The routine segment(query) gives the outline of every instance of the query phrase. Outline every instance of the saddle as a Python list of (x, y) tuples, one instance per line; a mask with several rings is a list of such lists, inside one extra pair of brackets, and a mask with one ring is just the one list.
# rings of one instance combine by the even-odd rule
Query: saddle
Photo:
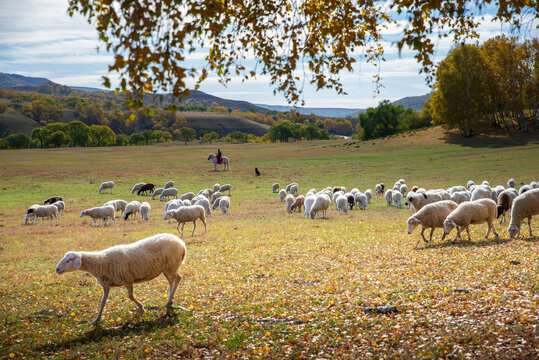
[(223, 163), (223, 159), (222, 156), (219, 160), (218, 158), (217, 164), (222, 164)]

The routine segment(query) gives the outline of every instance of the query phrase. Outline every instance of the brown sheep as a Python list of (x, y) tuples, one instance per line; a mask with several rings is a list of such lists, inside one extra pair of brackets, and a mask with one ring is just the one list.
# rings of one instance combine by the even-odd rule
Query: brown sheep
[(411, 190), (413, 192), (415, 192), (419, 189), (418, 186), (413, 186)]
[(298, 209), (298, 212), (302, 212), (301, 211), (302, 206), (304, 206), (305, 197), (302, 195), (301, 195), (297, 197), (294, 202), (291, 206), (290, 208), (290, 212), (292, 212), (296, 209)]
[(137, 195), (149, 193), (147, 194), (151, 194), (154, 190), (155, 185), (151, 183), (147, 183), (140, 187), (140, 188), (137, 193)]
[(60, 196), (52, 196), (44, 201), (44, 205), (47, 204), (52, 204), (59, 201), (63, 201), (63, 198)]

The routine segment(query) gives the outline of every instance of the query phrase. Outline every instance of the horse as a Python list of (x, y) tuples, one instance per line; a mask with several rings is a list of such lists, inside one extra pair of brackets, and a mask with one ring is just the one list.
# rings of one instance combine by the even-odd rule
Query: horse
[[(224, 166), (224, 171), (229, 170), (229, 160), (227, 157), (223, 156), (222, 155), (221, 159)], [(217, 170), (217, 157), (213, 154), (209, 154), (207, 161), (208, 160), (212, 160), (214, 164), (215, 170), (216, 172)]]

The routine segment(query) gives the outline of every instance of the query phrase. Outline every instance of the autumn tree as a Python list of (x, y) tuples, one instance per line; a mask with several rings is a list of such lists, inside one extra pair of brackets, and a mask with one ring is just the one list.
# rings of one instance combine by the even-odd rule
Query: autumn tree
[(92, 138), (92, 146), (104, 146), (111, 145), (116, 143), (116, 135), (108, 126), (104, 125), (92, 125), (89, 129), (91, 140)]
[(210, 144), (214, 141), (218, 139), (219, 139), (219, 135), (217, 132), (213, 131), (207, 133), (202, 136), (202, 140), (210, 143)]
[(180, 135), (179, 139), (182, 141), (184, 141), (185, 145), (187, 145), (187, 142), (190, 141), (194, 140), (196, 135), (196, 131), (194, 129), (187, 127), (183, 127), (179, 129)]
[(68, 136), (70, 137), (71, 141), (75, 147), (78, 146), (87, 146), (91, 142), (90, 131), (90, 127), (83, 123), (79, 121), (72, 121), (68, 123), (66, 128)]

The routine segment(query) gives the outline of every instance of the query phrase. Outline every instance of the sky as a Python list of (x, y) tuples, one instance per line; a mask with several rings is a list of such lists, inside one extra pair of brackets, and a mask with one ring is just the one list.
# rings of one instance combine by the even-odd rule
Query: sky
[[(96, 29), (77, 13), (72, 18), (67, 15), (67, 0), (0, 0), (0, 72), (47, 78), (62, 85), (102, 88), (101, 76), (105, 75), (110, 76), (114, 83), (114, 73), (108, 75), (108, 65), (112, 63), (112, 56), (106, 52), (103, 45), (98, 39)], [(330, 90), (317, 91), (306, 82), (303, 95), (306, 107), (364, 108), (377, 105), (381, 100), (388, 99), (393, 101), (404, 97), (422, 95), (430, 91), (423, 74), (419, 74), (419, 67), (410, 50), (404, 49), (400, 56), (392, 44), (402, 29), (398, 26), (392, 26), (383, 33), (386, 61), (381, 64), (381, 75), (384, 86), (378, 95), (374, 93), (375, 88), (371, 76), (379, 70), (364, 62), (356, 65), (353, 72), (346, 72), (341, 75), (341, 80), (348, 95), (340, 95)], [(201, 86), (200, 90), (213, 95), (229, 99), (249, 101), (256, 104), (289, 105), (281, 94), (274, 95), (267, 77), (259, 76), (242, 83), (239, 79), (235, 79), (225, 87), (217, 82), (217, 78), (211, 76)], [(503, 26), (491, 20), (492, 16), (487, 14), (479, 30), (480, 42), (500, 34), (509, 32), (508, 24)], [(434, 60), (439, 61), (445, 57), (452, 45), (451, 39), (436, 40)], [(192, 62), (195, 66), (203, 61), (203, 53), (195, 54)], [(539, 35), (536, 29), (526, 37)]]

